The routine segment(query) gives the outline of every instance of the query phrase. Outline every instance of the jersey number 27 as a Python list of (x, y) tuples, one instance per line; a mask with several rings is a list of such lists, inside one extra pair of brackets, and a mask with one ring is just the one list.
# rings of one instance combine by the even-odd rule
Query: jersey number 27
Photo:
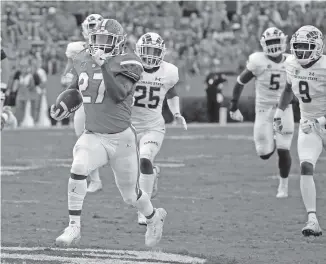
[(82, 72), (79, 76), (78, 84), (80, 90), (83, 95), (83, 103), (93, 103), (98, 104), (103, 102), (104, 99), (105, 87), (103, 79), (102, 73), (94, 73), (92, 77), (93, 81), (92, 84), (94, 84), (94, 85), (97, 90), (97, 95), (95, 101), (93, 102), (92, 97), (87, 95), (84, 95), (84, 93), (89, 87), (89, 76), (87, 72)]

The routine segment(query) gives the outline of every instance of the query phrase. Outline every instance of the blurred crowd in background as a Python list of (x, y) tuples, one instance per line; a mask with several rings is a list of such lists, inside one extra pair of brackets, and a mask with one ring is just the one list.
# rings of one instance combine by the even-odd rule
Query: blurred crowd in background
[[(128, 36), (128, 45), (132, 50), (138, 38), (145, 32), (152, 31), (159, 33), (165, 41), (168, 49), (166, 60), (173, 63), (179, 67), (180, 79), (187, 85), (187, 80), (193, 76), (205, 76), (211, 72), (220, 69), (237, 73), (243, 68), (250, 53), (260, 50), (259, 40), (262, 33), (267, 27), (274, 26), (279, 27), (290, 37), (301, 26), (307, 24), (316, 25), (324, 34), (326, 30), (326, 1), (222, 1), (150, 1), (124, 1), (120, 2), (108, 1), (69, 2), (47, 1), (1, 1), (1, 43), (9, 58), (13, 69), (13, 77), (18, 70), (21, 74), (32, 73), (41, 68), (48, 74), (48, 83), (50, 75), (61, 75), (66, 65), (65, 50), (68, 42), (82, 40), (80, 26), (86, 16), (92, 13), (100, 13), (103, 17), (117, 19), (124, 27)], [(40, 90), (34, 94), (42, 94)]]

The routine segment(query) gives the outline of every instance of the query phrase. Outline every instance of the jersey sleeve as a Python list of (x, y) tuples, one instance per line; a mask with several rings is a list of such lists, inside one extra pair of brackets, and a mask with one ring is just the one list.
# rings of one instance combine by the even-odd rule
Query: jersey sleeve
[(140, 61), (132, 58), (129, 59), (125, 60), (124, 60), (120, 62), (120, 67), (121, 69), (119, 73), (127, 77), (133, 81), (137, 83), (140, 79), (143, 71), (143, 67)]
[(260, 60), (261, 58), (260, 53), (254, 53), (250, 55), (247, 62), (246, 68), (250, 71), (256, 76), (258, 76), (262, 73), (263, 69), (264, 68), (260, 66)]
[(169, 74), (168, 87), (169, 89), (175, 86), (179, 80), (179, 76), (178, 69), (175, 65), (171, 64), (170, 63), (169, 72), (168, 70)]

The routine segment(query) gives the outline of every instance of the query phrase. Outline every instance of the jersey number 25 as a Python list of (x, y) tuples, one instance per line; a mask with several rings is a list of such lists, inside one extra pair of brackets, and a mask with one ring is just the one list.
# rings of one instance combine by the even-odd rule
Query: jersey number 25
[(134, 102), (134, 106), (146, 108), (147, 107), (151, 109), (156, 109), (158, 105), (160, 100), (160, 97), (161, 96), (153, 94), (156, 92), (160, 92), (160, 87), (154, 87), (150, 86), (149, 89), (149, 96), (148, 101), (150, 102), (146, 105), (145, 103), (140, 102), (141, 100), (146, 98), (147, 97), (148, 87), (139, 85), (140, 86), (136, 86), (135, 91), (136, 92), (141, 92), (141, 94), (137, 96), (134, 96), (135, 100)]
[(82, 72), (79, 76), (78, 84), (80, 90), (83, 95), (83, 103), (93, 103), (97, 104), (102, 103), (104, 99), (105, 87), (103, 79), (102, 73), (94, 73), (92, 77), (94, 81), (92, 82), (97, 90), (97, 95), (95, 101), (96, 102), (92, 102), (92, 97), (87, 95), (84, 95), (84, 93), (89, 87), (89, 76), (87, 72)]

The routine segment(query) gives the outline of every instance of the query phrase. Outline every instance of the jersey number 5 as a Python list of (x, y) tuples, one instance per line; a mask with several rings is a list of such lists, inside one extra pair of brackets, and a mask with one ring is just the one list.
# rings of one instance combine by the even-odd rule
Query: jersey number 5
[(269, 89), (272, 90), (278, 90), (280, 86), (280, 84), (278, 80), (275, 80), (275, 78), (279, 78), (280, 76), (280, 74), (272, 74), (271, 77), (270, 81), (270, 85)]
[[(157, 108), (158, 105), (160, 100), (160, 96), (158, 95), (154, 95), (154, 92), (160, 92), (160, 87), (153, 87), (151, 86), (149, 90), (149, 102), (152, 102), (153, 100), (153, 103), (147, 105), (148, 108), (153, 109)], [(144, 103), (138, 102), (141, 100), (146, 98), (147, 96), (147, 87), (145, 86), (138, 86), (135, 88), (135, 92), (140, 92), (142, 93), (138, 96), (135, 96), (135, 99), (134, 106), (146, 108), (146, 104)]]
[(302, 102), (305, 103), (310, 103), (312, 100), (309, 94), (309, 87), (307, 82), (305, 81), (300, 81), (299, 84), (299, 92), (301, 95), (305, 95), (306, 96), (301, 96)]
[[(105, 87), (103, 79), (102, 73), (94, 73), (93, 75), (93, 79), (96, 86), (95, 88), (97, 89), (97, 95), (94, 103), (97, 104), (102, 103), (104, 99)], [(84, 95), (84, 93), (89, 87), (89, 74), (88, 76), (87, 72), (82, 72), (79, 76), (79, 80), (78, 82), (79, 88), (83, 95), (83, 103), (92, 103), (92, 97), (87, 95)]]

